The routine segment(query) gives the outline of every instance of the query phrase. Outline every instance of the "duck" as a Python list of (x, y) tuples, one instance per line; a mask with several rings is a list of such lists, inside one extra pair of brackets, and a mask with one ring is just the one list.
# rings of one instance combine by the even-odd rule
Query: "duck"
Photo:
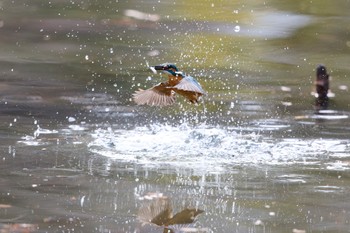
[(316, 101), (315, 105), (317, 109), (327, 109), (329, 100), (328, 94), (329, 88), (329, 75), (325, 66), (323, 65), (318, 65), (316, 68), (316, 79), (315, 83), (317, 95)]
[(176, 102), (176, 94), (180, 95), (186, 98), (190, 103), (194, 104), (198, 104), (201, 97), (207, 94), (206, 93), (200, 84), (196, 79), (189, 75), (187, 75), (183, 72), (179, 71), (177, 67), (173, 64), (169, 63), (164, 63), (164, 64), (148, 67), (155, 73), (161, 71), (167, 75), (168, 79), (166, 82), (162, 82), (150, 88), (145, 90), (141, 89), (137, 90), (133, 95), (134, 102), (138, 105), (145, 105), (162, 107), (172, 105)]

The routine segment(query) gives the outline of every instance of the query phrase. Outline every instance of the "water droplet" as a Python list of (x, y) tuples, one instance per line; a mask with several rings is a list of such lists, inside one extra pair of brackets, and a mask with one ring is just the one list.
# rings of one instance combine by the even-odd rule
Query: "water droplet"
[(80, 206), (83, 207), (85, 200), (85, 196), (82, 196), (80, 200)]
[(341, 90), (346, 91), (348, 90), (348, 87), (345, 85), (339, 85), (339, 87), (337, 87)]
[(73, 122), (77, 120), (73, 117), (68, 117), (68, 122)]
[(263, 222), (259, 219), (255, 221), (254, 224), (255, 225), (263, 225)]

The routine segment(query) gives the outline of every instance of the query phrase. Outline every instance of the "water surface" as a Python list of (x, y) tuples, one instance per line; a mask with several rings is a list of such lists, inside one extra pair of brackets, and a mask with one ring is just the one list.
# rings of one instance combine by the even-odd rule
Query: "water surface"
[[(0, 228), (2, 232), (164, 232), (162, 227), (141, 223), (138, 218), (139, 211), (152, 194), (170, 197), (175, 213), (187, 207), (205, 210), (194, 225), (176, 227), (179, 232), (349, 232), (350, 209), (349, 202), (350, 165), (348, 64), (350, 44), (348, 37), (349, 13), (349, 2), (345, 0), (336, 2), (272, 1), (267, 2), (153, 1), (57, 1), (47, 2), (34, 1), (15, 2), (2, 0), (0, 7), (2, 14), (0, 21), (0, 125), (1, 171)], [(197, 78), (209, 94), (200, 105), (194, 106), (179, 98), (174, 106), (162, 108), (137, 106), (131, 101), (132, 93), (139, 88), (147, 88), (164, 80), (161, 75), (152, 73), (146, 66), (159, 64), (164, 62), (174, 62), (182, 70)], [(321, 63), (326, 65), (331, 76), (332, 97), (328, 109), (316, 113), (312, 92), (316, 66)]]

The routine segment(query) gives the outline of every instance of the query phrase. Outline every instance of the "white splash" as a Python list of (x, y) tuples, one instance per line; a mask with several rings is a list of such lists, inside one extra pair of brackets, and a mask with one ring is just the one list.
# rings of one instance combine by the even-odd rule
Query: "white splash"
[(134, 162), (148, 166), (162, 166), (165, 164), (176, 167), (202, 169), (213, 171), (219, 171), (224, 170), (227, 166), (238, 165), (271, 164), (320, 163), (324, 158), (342, 151), (341, 156), (345, 154), (350, 157), (349, 141), (334, 139), (308, 139), (308, 140), (289, 138), (283, 139), (276, 139), (255, 134), (256, 133), (242, 134), (233, 130), (212, 127), (207, 125), (201, 125), (194, 128), (186, 124), (181, 125), (177, 127), (166, 125), (155, 125), (146, 127), (138, 127), (132, 130), (117, 129), (113, 131), (111, 128), (107, 129), (98, 129), (92, 134), (93, 140), (88, 146), (92, 152), (114, 159), (131, 162)]

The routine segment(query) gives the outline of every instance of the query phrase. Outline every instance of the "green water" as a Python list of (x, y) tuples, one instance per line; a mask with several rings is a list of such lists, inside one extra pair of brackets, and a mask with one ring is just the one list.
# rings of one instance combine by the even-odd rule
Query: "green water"
[[(350, 232), (349, 179), (350, 160), (349, 119), (349, 52), (350, 2), (345, 0), (333, 1), (170, 1), (166, 0), (126, 1), (54, 1), (0, 1), (0, 168), (0, 232), (164, 232), (162, 227), (139, 223), (138, 214), (144, 203), (143, 196), (151, 192), (161, 193), (171, 199), (175, 212), (187, 207), (195, 207), (204, 210), (191, 230), (210, 232)], [(182, 70), (196, 77), (208, 94), (199, 106), (193, 106), (180, 97), (174, 106), (163, 108), (136, 106), (131, 99), (133, 92), (139, 88), (148, 88), (166, 79), (160, 75), (153, 73), (146, 67), (172, 61)], [(315, 115), (315, 97), (311, 94), (314, 90), (315, 69), (318, 64), (324, 64), (331, 76), (331, 91), (336, 95), (330, 99), (329, 112)]]

